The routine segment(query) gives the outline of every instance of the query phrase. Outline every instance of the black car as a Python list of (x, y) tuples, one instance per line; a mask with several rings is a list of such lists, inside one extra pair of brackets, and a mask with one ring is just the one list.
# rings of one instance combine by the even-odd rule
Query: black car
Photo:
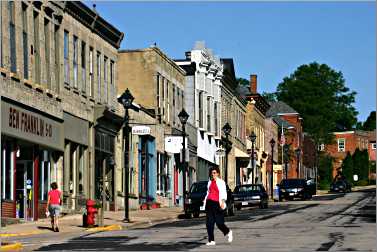
[[(207, 187), (208, 181), (199, 181), (201, 182), (196, 182), (192, 184), (189, 192), (187, 192), (185, 206), (185, 215), (190, 218), (192, 214), (195, 218), (199, 217), (199, 216), (201, 212), (205, 212), (205, 209), (203, 205), (203, 202), (207, 192)], [(227, 206), (225, 212), (226, 215), (230, 216), (234, 215), (234, 210), (233, 197), (232, 193), (227, 184), (227, 199), (226, 204)]]
[(261, 208), (267, 208), (268, 206), (268, 195), (263, 185), (259, 184), (248, 184), (244, 185), (240, 185), (236, 186), (233, 193), (234, 201), (234, 205), (237, 210), (239, 210), (243, 207), (255, 206), (256, 205), (260, 207)]
[(341, 192), (345, 193), (347, 192), (351, 192), (351, 185), (347, 180), (343, 179), (342, 180), (338, 180), (331, 183), (330, 188), (330, 192)]
[(310, 182), (305, 179), (283, 179), (280, 184), (279, 187), (279, 199), (282, 200), (282, 199), (291, 200), (295, 198), (299, 198), (303, 200), (310, 199), (314, 193), (315, 189), (315, 184), (311, 184)]

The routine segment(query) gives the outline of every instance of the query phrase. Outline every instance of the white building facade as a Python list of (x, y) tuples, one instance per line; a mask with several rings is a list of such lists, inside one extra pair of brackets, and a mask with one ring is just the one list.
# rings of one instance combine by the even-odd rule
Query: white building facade
[(208, 180), (208, 169), (212, 166), (219, 166), (219, 158), (215, 153), (219, 149), (221, 137), (220, 127), (221, 95), (221, 80), (223, 71), (223, 67), (218, 57), (213, 55), (212, 50), (205, 47), (204, 41), (198, 41), (192, 50), (186, 53), (186, 59), (180, 60), (176, 60), (176, 63), (183, 68), (186, 72), (185, 102), (187, 111), (190, 116), (188, 121), (197, 128), (197, 152), (198, 162), (196, 174), (198, 180)]

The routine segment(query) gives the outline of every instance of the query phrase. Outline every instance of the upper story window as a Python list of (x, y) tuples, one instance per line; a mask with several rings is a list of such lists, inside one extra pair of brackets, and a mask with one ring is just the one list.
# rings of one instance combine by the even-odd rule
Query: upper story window
[(75, 36), (73, 36), (73, 62), (74, 86), (75, 87), (77, 88), (78, 84), (78, 38)]
[(173, 83), (172, 88), (172, 108), (173, 112), (172, 113), (173, 119), (173, 123), (175, 126), (176, 112), (176, 97), (175, 86)]
[(47, 88), (50, 89), (51, 89), (51, 82), (50, 63), (50, 29), (49, 31), (50, 25), (49, 20), (45, 18), (44, 21), (44, 29), (45, 43), (44, 47), (45, 51), (45, 56), (46, 72), (46, 76)]
[(160, 76), (157, 72), (156, 81), (156, 94), (157, 94), (156, 98), (157, 114), (159, 114), (162, 112), (160, 111), (161, 109), (160, 92)]
[(211, 130), (211, 100), (209, 96), (207, 98), (207, 131), (210, 132)]
[(104, 58), (104, 94), (105, 102), (109, 101), (108, 100), (108, 59), (105, 55)]
[(82, 81), (81, 89), (82, 87), (82, 92), (86, 93), (86, 44), (83, 40), (81, 43), (81, 58), (82, 74), (82, 78), (81, 83)]
[(28, 68), (29, 63), (28, 46), (28, 35), (27, 30), (28, 32), (27, 12), (27, 8), (28, 6), (24, 3), (22, 3), (22, 31), (23, 53), (24, 62), (23, 69), (24, 79), (28, 79), (29, 77), (28, 71), (29, 67)]
[(97, 90), (98, 96), (97, 96), (99, 101), (101, 101), (101, 53), (99, 52), (97, 52), (97, 59), (96, 57), (97, 65)]
[(68, 31), (65, 30), (64, 33), (64, 82), (69, 85), (69, 35)]
[(344, 138), (340, 138), (339, 140), (338, 138), (338, 152), (345, 152), (345, 140)]
[(377, 147), (377, 143), (372, 143), (372, 148), (374, 151)]
[(203, 128), (204, 115), (203, 110), (203, 95), (204, 95), (203, 91), (200, 91), (199, 94), (199, 128)]
[(8, 2), (9, 18), (9, 36), (10, 42), (9, 40), (10, 46), (10, 62), (11, 72), (14, 72), (14, 74), (17, 70), (16, 50), (16, 40), (15, 19), (15, 15), (14, 1), (10, 1)]
[(93, 49), (94, 48), (90, 47), (89, 54), (89, 96), (93, 97), (94, 85), (94, 81), (93, 64), (94, 58)]

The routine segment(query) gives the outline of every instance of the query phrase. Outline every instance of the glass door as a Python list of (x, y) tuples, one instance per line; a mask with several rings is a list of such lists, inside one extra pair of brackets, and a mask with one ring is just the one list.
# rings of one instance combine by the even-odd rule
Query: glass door
[(32, 221), (34, 214), (34, 195), (33, 174), (34, 176), (33, 169), (33, 161), (17, 161), (16, 168), (16, 217)]

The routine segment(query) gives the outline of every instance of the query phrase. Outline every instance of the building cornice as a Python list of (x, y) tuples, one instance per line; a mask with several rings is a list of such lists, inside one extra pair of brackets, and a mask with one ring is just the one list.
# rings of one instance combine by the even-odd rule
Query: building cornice
[(88, 28), (113, 46), (117, 49), (119, 49), (122, 40), (125, 34), (121, 32), (105, 20), (99, 14), (88, 7), (83, 3), (79, 1), (66, 1), (64, 4), (64, 12), (69, 14)]

